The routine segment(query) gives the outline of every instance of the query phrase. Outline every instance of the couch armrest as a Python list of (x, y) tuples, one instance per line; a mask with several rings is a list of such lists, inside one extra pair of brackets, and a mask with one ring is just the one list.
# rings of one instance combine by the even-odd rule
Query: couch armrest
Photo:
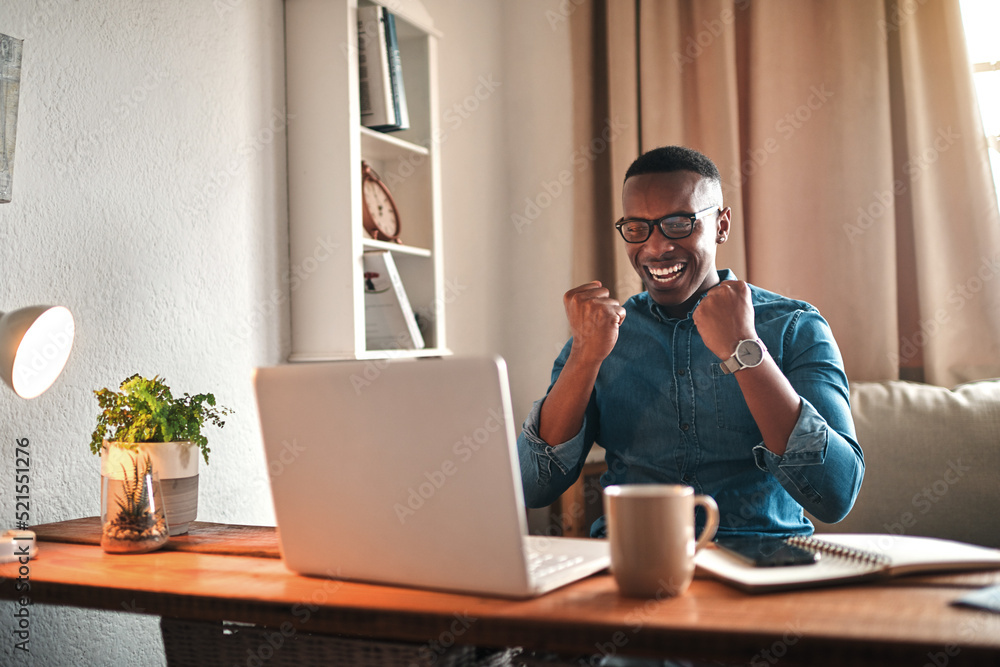
[(833, 525), (816, 523), (818, 532), (887, 532), (945, 538), (1000, 548), (1000, 379), (963, 384), (952, 390), (935, 386), (901, 381), (852, 383), (851, 388), (852, 411), (866, 462), (865, 477), (855, 507), (844, 521)]

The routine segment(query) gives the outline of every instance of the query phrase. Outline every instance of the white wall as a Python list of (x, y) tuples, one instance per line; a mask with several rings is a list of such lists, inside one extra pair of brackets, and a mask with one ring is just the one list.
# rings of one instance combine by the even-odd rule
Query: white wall
[[(491, 3), (466, 0), (424, 0), (444, 38), (441, 42), (441, 111), (446, 140), (442, 147), (446, 272), (452, 283), (464, 287), (448, 306), (449, 346), (457, 353), (500, 353), (508, 361), (517, 426), (548, 386), (551, 364), (568, 337), (561, 295), (571, 287), (571, 228), (573, 199), (571, 187), (551, 198), (544, 187), (572, 164), (572, 90), (568, 23), (558, 0), (507, 0)], [(543, 204), (537, 217), (529, 208), (529, 200)], [(531, 225), (515, 224), (514, 215), (530, 218)]]
[[(202, 469), (199, 520), (267, 524), (273, 521), (249, 375), (252, 366), (283, 362), (289, 347), (287, 293), (282, 277), (287, 268), (281, 0), (2, 0), (0, 32), (25, 39), (12, 204), (0, 205), (0, 310), (42, 303), (66, 304), (76, 316), (79, 336), (66, 371), (49, 392), (29, 403), (0, 387), (0, 526), (13, 524), (13, 464), (16, 438), (31, 440), (31, 524), (95, 515), (99, 512), (98, 460), (87, 449), (97, 410), (91, 390), (115, 385), (132, 372), (163, 375), (179, 392), (211, 391), (235, 412), (224, 429), (210, 434), (212, 464)], [(503, 353), (510, 365), (518, 421), (546, 387), (551, 360), (567, 335), (560, 296), (569, 286), (571, 193), (558, 196), (536, 223), (518, 233), (510, 220), (571, 157), (569, 39), (566, 22), (550, 23), (556, 0), (425, 0), (444, 38), (440, 41), (443, 184), (449, 344), (456, 353)], [(38, 665), (164, 664), (156, 617), (34, 606), (31, 624), (31, 658)], [(33, 664), (12, 649), (10, 603), (0, 603), (0, 664)]]
[[(199, 519), (249, 523), (269, 521), (271, 513), (249, 373), (253, 365), (278, 363), (285, 358), (288, 338), (287, 295), (269, 305), (288, 263), (284, 159), (282, 6), (280, 0), (254, 1), (2, 0), (0, 32), (25, 39), (12, 201), (0, 208), (0, 310), (42, 303), (66, 304), (75, 315), (79, 334), (64, 374), (49, 392), (29, 403), (0, 387), (0, 525), (14, 525), (13, 474), (15, 438), (31, 441), (31, 524), (99, 514), (99, 461), (87, 448), (98, 409), (91, 390), (116, 384), (133, 372), (163, 375), (177, 392), (215, 391), (219, 401), (236, 411), (223, 430), (210, 433), (211, 465), (202, 469)], [(156, 617), (74, 611), (38, 606), (33, 608), (31, 647), (35, 664), (155, 664), (162, 659)], [(12, 655), (10, 603), (0, 605), (0, 664), (26, 664), (22, 655)]]
[(570, 335), (561, 297), (572, 287), (572, 257), (573, 187), (560, 184), (559, 173), (573, 169), (573, 105), (568, 14), (576, 5), (569, 2), (516, 2), (507, 7), (504, 51), (509, 83), (506, 124), (506, 162), (509, 177), (508, 202), (502, 224), (507, 236), (504, 271), (504, 335), (502, 353), (509, 362), (515, 411), (520, 420), (526, 417), (533, 401), (542, 396), (549, 384), (552, 363)]

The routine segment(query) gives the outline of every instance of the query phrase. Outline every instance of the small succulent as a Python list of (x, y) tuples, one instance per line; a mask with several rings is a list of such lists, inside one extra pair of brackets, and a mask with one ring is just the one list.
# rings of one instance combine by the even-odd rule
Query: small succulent
[(134, 463), (131, 474), (122, 463), (123, 479), (123, 492), (116, 501), (120, 512), (109, 522), (120, 529), (143, 533), (155, 524), (158, 519), (150, 512), (149, 491), (146, 481), (152, 470), (152, 466), (149, 455), (145, 455), (140, 473), (138, 457), (134, 458)]

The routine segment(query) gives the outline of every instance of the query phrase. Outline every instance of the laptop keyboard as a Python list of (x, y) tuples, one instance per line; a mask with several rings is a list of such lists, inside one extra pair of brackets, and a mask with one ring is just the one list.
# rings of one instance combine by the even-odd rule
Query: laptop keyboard
[(584, 560), (583, 556), (572, 556), (565, 554), (561, 554), (545, 553), (533, 551), (527, 551), (529, 573), (532, 578), (543, 578), (565, 569), (582, 563)]

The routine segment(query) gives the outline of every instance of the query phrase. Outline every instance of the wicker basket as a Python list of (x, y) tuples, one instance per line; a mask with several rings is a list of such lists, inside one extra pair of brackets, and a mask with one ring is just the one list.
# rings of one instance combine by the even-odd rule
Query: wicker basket
[(572, 657), (546, 652), (537, 652), (521, 651), (511, 657), (511, 667), (589, 667), (593, 665), (599, 665), (601, 660), (600, 656), (586, 656)]
[(519, 649), (493, 649), (455, 645), (442, 652), (429, 653), (426, 643), (382, 641), (300, 632), (285, 635), (278, 629), (246, 624), (182, 620), (164, 617), (160, 621), (168, 667), (201, 667), (207, 665), (246, 665), (250, 667), (319, 667), (323, 666), (366, 667), (513, 667)]

